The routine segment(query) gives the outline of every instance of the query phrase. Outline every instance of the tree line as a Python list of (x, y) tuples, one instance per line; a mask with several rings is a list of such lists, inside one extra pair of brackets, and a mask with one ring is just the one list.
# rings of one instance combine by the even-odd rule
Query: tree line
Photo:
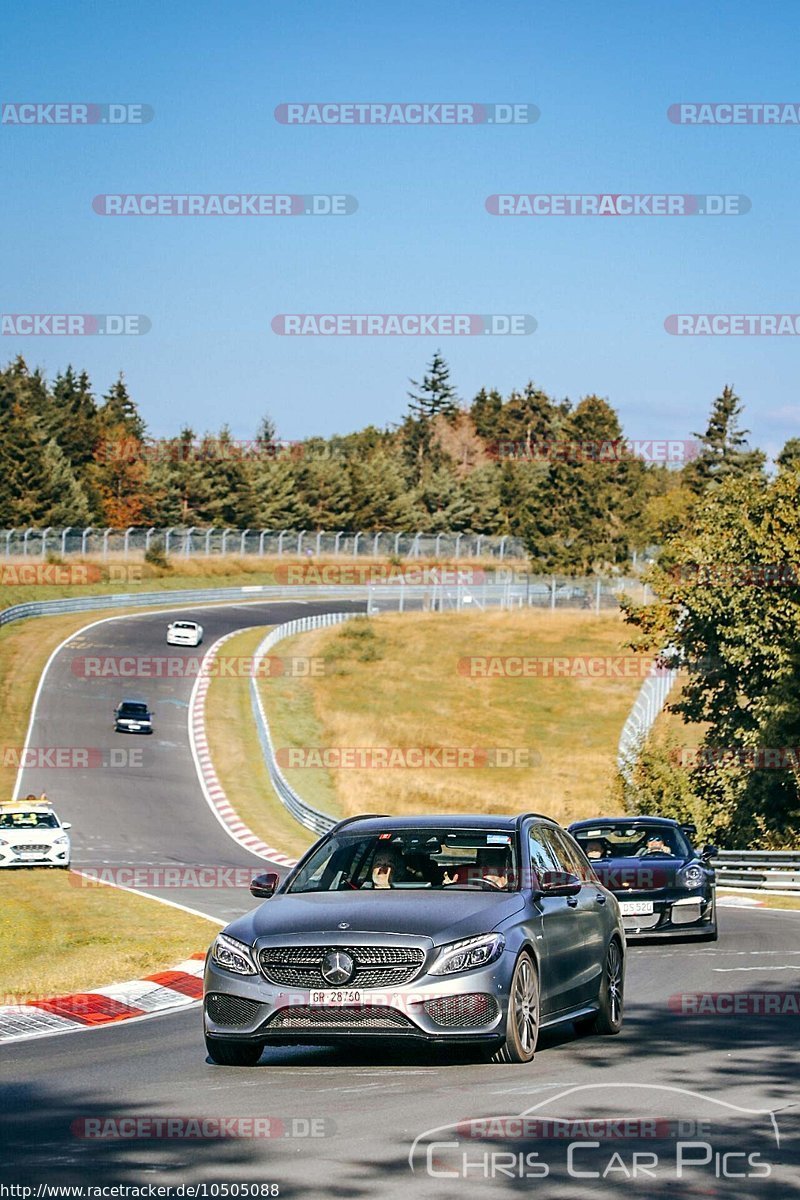
[(714, 402), (706, 431), (698, 436), (699, 456), (675, 468), (628, 453), (619, 416), (606, 399), (591, 394), (575, 402), (553, 398), (531, 382), (507, 395), (484, 388), (467, 404), (458, 397), (446, 362), (438, 351), (420, 381), (411, 381), (407, 411), (395, 425), (284, 445), (266, 415), (248, 444), (237, 442), (224, 424), (217, 433), (198, 433), (186, 426), (170, 439), (152, 439), (122, 376), (98, 399), (87, 374), (68, 367), (51, 382), (19, 356), (0, 372), (0, 516), (1, 526), (197, 526), (458, 532), (514, 536), (524, 540), (534, 569), (582, 573), (622, 569), (634, 551), (662, 541), (683, 519), (712, 476), (764, 472), (764, 455), (748, 449), (738, 428), (739, 402), (729, 388)]

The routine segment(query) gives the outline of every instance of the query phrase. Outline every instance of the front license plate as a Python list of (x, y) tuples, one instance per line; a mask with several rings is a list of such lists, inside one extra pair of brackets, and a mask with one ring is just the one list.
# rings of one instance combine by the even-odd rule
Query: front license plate
[(316, 1006), (345, 1006), (363, 1004), (365, 999), (362, 989), (331, 989), (331, 990), (311, 991), (309, 1003)]
[(36, 851), (19, 851), (17, 853), (19, 857), (26, 859), (38, 859), (44, 857), (43, 853)]
[(622, 915), (645, 915), (652, 914), (654, 910), (653, 901), (621, 901), (619, 906)]

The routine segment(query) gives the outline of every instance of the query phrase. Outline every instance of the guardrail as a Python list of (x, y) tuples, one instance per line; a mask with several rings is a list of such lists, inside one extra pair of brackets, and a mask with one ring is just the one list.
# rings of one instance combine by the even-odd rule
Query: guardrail
[(287, 781), (277, 762), (262, 698), (257, 685), (260, 665), (268, 651), (279, 641), (299, 633), (344, 622), (361, 614), (345, 613), (333, 613), (297, 619), (277, 626), (271, 630), (259, 645), (254, 653), (253, 672), (250, 679), (251, 704), (266, 766), (275, 791), (284, 805), (300, 824), (318, 835), (328, 832), (336, 823), (336, 819), (306, 803)]
[(391, 607), (401, 612), (408, 606), (444, 610), (524, 607), (608, 610), (618, 607), (620, 592), (643, 587), (638, 581), (624, 579), (559, 582), (558, 578), (514, 577), (510, 572), (472, 582), (467, 571), (467, 577), (464, 581), (411, 583), (402, 582), (357, 584), (268, 584), (196, 589), (173, 589), (160, 591), (105, 594), (26, 602), (0, 610), (0, 626), (16, 620), (121, 607), (150, 607), (245, 600), (337, 599), (363, 602), (372, 612)]
[(617, 759), (618, 769), (626, 780), (630, 779), (633, 768), (649, 731), (665, 704), (668, 696), (678, 676), (678, 670), (669, 670), (654, 663), (653, 673), (644, 680), (633, 706), (623, 726), (618, 744)]
[[(473, 605), (479, 609), (491, 604), (503, 607), (520, 607), (540, 601), (538, 595), (532, 601), (529, 584), (507, 584), (482, 584), (479, 588), (411, 585), (387, 586), (302, 586), (256, 585), (233, 588), (189, 589), (72, 598), (27, 603), (0, 610), (0, 626), (16, 620), (121, 607), (153, 607), (181, 604), (266, 600), (323, 599), (363, 602), (366, 613), (329, 613), (288, 622), (274, 628), (256, 650), (256, 656), (264, 656), (277, 641), (294, 634), (384, 610), (389, 602), (402, 612), (406, 606), (459, 610)], [(752, 889), (777, 889), (800, 894), (800, 852), (721, 851), (714, 861), (719, 884)], [(632, 765), (638, 748), (664, 703), (678, 673), (659, 669), (645, 680), (620, 738), (618, 757), (621, 770)], [(301, 824), (319, 835), (335, 824), (335, 819), (307, 804), (288, 784), (275, 760), (266, 714), (255, 684), (257, 676), (251, 678), (251, 700), (267, 768), (280, 799)], [(584, 607), (580, 597), (565, 596), (561, 607)], [(548, 593), (546, 607), (555, 607), (556, 588), (554, 584)]]
[(751, 890), (776, 890), (800, 895), (800, 851), (720, 851), (713, 861), (717, 876), (717, 881), (720, 885)]

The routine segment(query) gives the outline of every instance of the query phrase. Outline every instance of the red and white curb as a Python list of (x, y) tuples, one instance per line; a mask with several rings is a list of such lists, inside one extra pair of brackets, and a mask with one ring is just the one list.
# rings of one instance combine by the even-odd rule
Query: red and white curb
[(150, 1016), (169, 1010), (194, 1006), (202, 997), (202, 978), (205, 953), (201, 951), (179, 964), (174, 969), (153, 974), (140, 980), (100, 987), (89, 991), (0, 1006), (0, 1043), (100, 1027), (126, 1020)]
[[(297, 861), (264, 842), (242, 821), (230, 803), (217, 775), (211, 759), (205, 727), (205, 710), (207, 694), (211, 681), (210, 671), (206, 670), (195, 681), (189, 704), (189, 734), (191, 747), (201, 787), (209, 805), (226, 832), (241, 846), (254, 854), (281, 866), (292, 867)], [(210, 665), (226, 641), (245, 630), (237, 630), (224, 636), (212, 645), (203, 660)]]

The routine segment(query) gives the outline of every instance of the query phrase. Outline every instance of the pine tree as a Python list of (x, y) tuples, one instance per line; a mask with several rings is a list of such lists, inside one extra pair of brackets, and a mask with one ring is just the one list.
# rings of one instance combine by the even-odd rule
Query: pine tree
[(87, 467), (93, 460), (100, 437), (100, 426), (97, 409), (88, 375), (84, 371), (77, 377), (71, 365), (54, 380), (51, 402), (44, 421), (51, 436), (55, 437), (69, 461), (83, 478)]
[(705, 433), (694, 433), (702, 445), (699, 455), (684, 468), (684, 483), (696, 494), (702, 493), (709, 484), (718, 482), (725, 478), (763, 472), (765, 456), (760, 450), (749, 450), (746, 439), (750, 430), (739, 430), (738, 425), (743, 403), (727, 384), (722, 393), (714, 402)]
[(411, 379), (412, 386), (417, 390), (408, 393), (410, 401), (408, 410), (415, 419), (427, 421), (440, 414), (450, 418), (455, 416), (459, 410), (457, 394), (450, 380), (450, 370), (440, 351), (437, 350), (421, 383)]
[(796, 471), (800, 470), (800, 438), (795, 437), (788, 439), (776, 459), (776, 463), (781, 471)]
[(103, 403), (99, 411), (100, 424), (103, 432), (121, 427), (129, 437), (142, 442), (146, 431), (145, 423), (129, 393), (121, 372), (117, 380), (103, 397)]
[(502, 409), (503, 403), (500, 393), (494, 389), (488, 392), (482, 388), (475, 397), (470, 408), (470, 412), (477, 432), (484, 440), (494, 440), (497, 436), (497, 419)]
[(273, 530), (306, 528), (311, 522), (308, 506), (301, 499), (298, 491), (297, 462), (289, 455), (280, 454), (276, 457), (267, 456), (252, 463), (251, 477), (256, 510), (256, 522), (259, 528)]
[(403, 473), (395, 455), (381, 449), (363, 459), (352, 461), (350, 468), (350, 484), (354, 528), (363, 531), (400, 530), (412, 528), (415, 517), (412, 501), (408, 491)]

